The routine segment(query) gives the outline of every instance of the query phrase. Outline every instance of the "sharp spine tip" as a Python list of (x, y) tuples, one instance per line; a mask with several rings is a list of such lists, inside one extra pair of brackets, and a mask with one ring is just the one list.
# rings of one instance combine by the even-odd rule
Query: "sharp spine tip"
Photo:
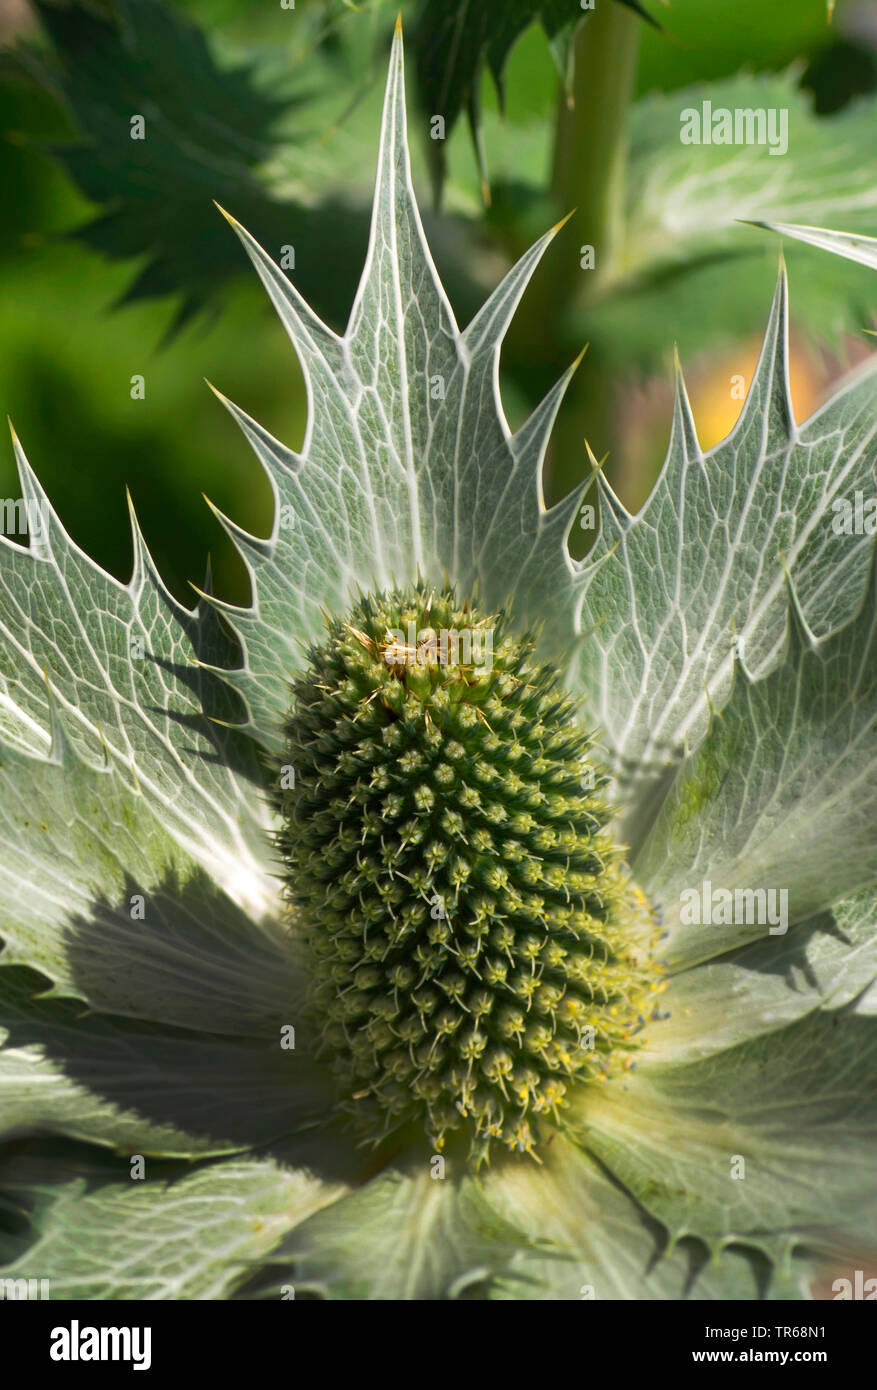
[(578, 209), (574, 207), (550, 228), (550, 233), (555, 236), (569, 221), (575, 214)]

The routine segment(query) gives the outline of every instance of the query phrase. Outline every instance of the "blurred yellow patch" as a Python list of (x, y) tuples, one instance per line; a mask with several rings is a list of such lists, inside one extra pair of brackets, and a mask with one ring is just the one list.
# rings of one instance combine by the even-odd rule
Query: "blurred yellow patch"
[[(751, 339), (737, 346), (712, 363), (706, 372), (697, 373), (687, 382), (700, 442), (704, 450), (713, 447), (730, 433), (740, 413), (756, 367), (761, 346), (761, 338), (755, 334)], [(790, 354), (790, 384), (796, 419), (802, 422), (818, 407), (825, 385), (812, 354), (793, 343)]]

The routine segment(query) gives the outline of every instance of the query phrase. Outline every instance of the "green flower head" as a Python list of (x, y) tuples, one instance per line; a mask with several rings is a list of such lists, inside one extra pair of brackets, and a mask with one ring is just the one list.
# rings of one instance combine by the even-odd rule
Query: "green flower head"
[(352, 1112), (379, 1135), (408, 1120), (440, 1151), (453, 1131), (468, 1130), (471, 1155), (486, 1158), (493, 1138), (515, 1151), (535, 1153), (541, 1115), (557, 1118), (572, 1084), (606, 1078), (608, 1065), (642, 1027), (659, 982), (648, 968), (651, 942), (635, 894), (625, 885), (606, 827), (610, 815), (588, 758), (591, 747), (550, 667), (531, 661), (533, 642), (505, 635), (503, 614), (487, 616), (421, 584), (409, 592), (361, 602), (348, 622), (335, 621), (306, 674), (298, 679), (280, 775), (281, 846), (290, 900), (311, 954), (314, 1019)]
[(862, 1267), (877, 1251), (873, 1145), (877, 1119), (877, 570), (872, 536), (832, 525), (836, 502), (874, 492), (877, 374), (869, 362), (805, 425), (795, 423), (786, 376), (787, 288), (781, 272), (758, 367), (734, 433), (709, 453), (701, 451), (680, 372), (668, 456), (648, 502), (630, 516), (595, 467), (601, 529), (585, 560), (572, 560), (567, 541), (586, 489), (546, 509), (541, 474), (550, 431), (575, 364), (516, 433), (508, 430), (497, 388), (501, 341), (555, 227), (517, 263), (462, 333), (436, 275), (413, 196), (406, 138), (401, 35), (390, 60), (368, 257), (345, 335), (331, 332), (249, 234), (232, 221), (292, 340), (307, 380), (311, 416), (298, 454), (226, 400), (275, 491), (273, 534), (259, 539), (220, 516), (249, 570), (252, 604), (232, 607), (205, 591), (191, 612), (164, 588), (132, 515), (134, 570), (127, 586), (106, 575), (69, 539), (15, 441), (24, 500), (41, 519), (27, 547), (0, 541), (0, 1139), (16, 1138), (0, 1169), (0, 1275), (48, 1274), (54, 1298), (213, 1298), (302, 1295), (348, 1298), (810, 1298), (828, 1270)]

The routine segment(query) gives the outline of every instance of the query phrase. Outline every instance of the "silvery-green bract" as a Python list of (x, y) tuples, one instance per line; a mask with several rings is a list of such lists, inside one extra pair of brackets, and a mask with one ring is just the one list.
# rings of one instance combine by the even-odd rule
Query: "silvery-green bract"
[[(0, 1277), (48, 1277), (53, 1298), (216, 1298), (315, 1294), (345, 1298), (809, 1298), (826, 1278), (873, 1260), (877, 1239), (873, 1150), (877, 1120), (877, 571), (867, 501), (874, 497), (877, 376), (869, 363), (803, 426), (794, 421), (786, 375), (787, 289), (781, 274), (750, 395), (731, 437), (704, 454), (679, 375), (668, 457), (648, 503), (631, 517), (597, 473), (601, 529), (583, 563), (566, 546), (584, 494), (545, 509), (540, 470), (568, 374), (513, 435), (497, 393), (501, 340), (552, 232), (528, 251), (462, 333), (436, 277), (412, 194), (406, 141), (401, 38), (391, 58), (367, 267), (343, 338), (319, 322), (267, 254), (234, 224), (290, 335), (309, 384), (309, 431), (297, 455), (228, 401), (275, 489), (275, 529), (262, 540), (223, 520), (250, 571), (253, 605), (181, 607), (162, 584), (133, 520), (135, 567), (126, 586), (99, 570), (65, 533), (15, 442), (31, 544), (0, 541), (0, 1121), (0, 1227)], [(453, 627), (498, 633), (491, 667), (441, 649), (439, 611)]]

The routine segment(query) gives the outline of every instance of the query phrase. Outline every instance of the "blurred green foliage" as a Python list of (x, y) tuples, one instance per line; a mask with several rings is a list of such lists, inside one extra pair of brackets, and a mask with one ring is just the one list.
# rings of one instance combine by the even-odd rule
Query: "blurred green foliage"
[(824, 0), (767, 0), (761, 4), (748, 0), (674, 0), (669, 4), (654, 7), (662, 26), (660, 34), (643, 33), (638, 85), (641, 94), (653, 90), (666, 91), (696, 83), (721, 80), (742, 70), (759, 71), (780, 70), (832, 45), (836, 31), (827, 25)]
[[(506, 0), (500, 5), (471, 4), (469, 0), (422, 0), (416, 11), (414, 35), (418, 97), (426, 113), (442, 113), (449, 134), (464, 110), (468, 115), (482, 178), (487, 183), (488, 175), (482, 144), (480, 107), (482, 79), (485, 70), (491, 74), (500, 103), (504, 104), (505, 87), (504, 74), (509, 55), (523, 33), (537, 21), (542, 27), (562, 82), (568, 87), (571, 77), (573, 34), (579, 20), (589, 18), (589, 9), (575, 10), (567, 0)], [(429, 144), (434, 190), (438, 201), (445, 175), (445, 141), (435, 141)], [(615, 0), (653, 23), (647, 11), (638, 0)]]

